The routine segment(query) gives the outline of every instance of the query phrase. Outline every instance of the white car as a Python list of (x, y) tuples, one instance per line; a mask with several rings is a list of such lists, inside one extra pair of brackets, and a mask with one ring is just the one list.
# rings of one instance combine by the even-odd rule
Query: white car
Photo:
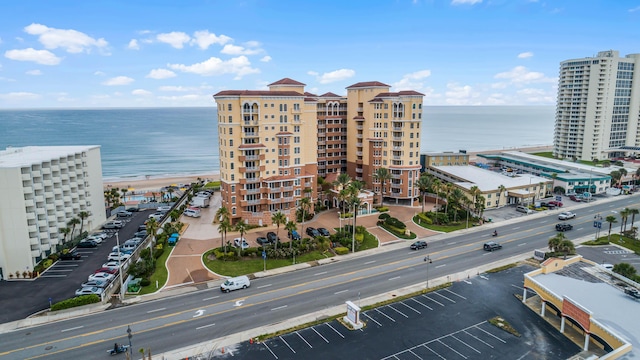
[(96, 242), (96, 244), (100, 244), (102, 243), (104, 239), (100, 236), (95, 236), (91, 235), (82, 241), (89, 240)]
[(576, 217), (576, 214), (568, 211), (567, 211), (559, 214), (559, 220), (566, 220), (571, 219)]
[(124, 223), (122, 221), (118, 220), (112, 220), (107, 222), (101, 227), (104, 229), (119, 229), (123, 227), (124, 227)]
[(102, 265), (103, 268), (107, 268), (118, 269), (119, 265), (120, 266), (117, 261), (110, 261), (103, 264)]
[(83, 287), (83, 288), (76, 290), (75, 293), (76, 296), (87, 295), (95, 294), (96, 295), (101, 295), (104, 290), (103, 288), (97, 287)]
[(115, 253), (110, 253), (108, 257), (108, 261), (124, 261), (130, 258), (131, 256), (130, 254), (120, 253), (121, 254)]
[(88, 280), (89, 281), (99, 280), (110, 281), (114, 278), (114, 275), (112, 274), (100, 272), (99, 272), (97, 273), (96, 273), (89, 275)]
[(96, 233), (90, 234), (89, 237), (99, 237), (103, 239), (103, 240), (108, 238), (108, 234), (104, 232), (98, 232)]
[(172, 206), (159, 206), (156, 210), (160, 212), (166, 212), (171, 211)]
[(242, 250), (249, 248), (249, 244), (247, 242), (245, 238), (235, 238), (233, 243), (235, 247), (241, 247)]

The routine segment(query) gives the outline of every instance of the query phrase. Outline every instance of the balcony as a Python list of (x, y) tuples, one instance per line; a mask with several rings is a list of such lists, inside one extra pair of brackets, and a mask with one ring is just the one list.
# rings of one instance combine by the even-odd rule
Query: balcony
[(317, 144), (320, 145), (324, 145), (327, 143), (324, 141), (319, 141), (321, 140), (317, 141)]
[(258, 133), (256, 132), (244, 132), (243, 135), (246, 138), (255, 138), (259, 137)]
[(255, 189), (246, 189), (245, 192), (247, 194), (256, 194), (261, 192), (261, 189), (259, 188)]
[(240, 162), (249, 161), (263, 160), (265, 159), (265, 155), (263, 154), (261, 155), (251, 155), (239, 156), (238, 159)]
[(402, 177), (402, 175), (400, 174), (392, 174), (391, 177), (393, 179), (401, 179)]
[(364, 126), (362, 125), (356, 125), (356, 129), (359, 130), (363, 130), (364, 128)]
[(274, 204), (280, 203), (282, 202), (282, 198), (269, 198), (269, 203)]
[(394, 131), (401, 131), (403, 130), (402, 126), (393, 126), (392, 129)]
[(361, 151), (356, 151), (356, 155), (359, 156), (363, 156), (363, 152)]
[(324, 124), (318, 124), (317, 127), (319, 129), (325, 129), (326, 127), (326, 125)]
[(363, 173), (363, 169), (361, 168), (356, 168), (356, 173), (362, 174)]
[(281, 187), (282, 191), (293, 191), (293, 186), (284, 186), (286, 187)]
[(363, 139), (363, 134), (356, 134), (356, 138), (359, 139)]
[(401, 137), (394, 136), (392, 139), (394, 141), (401, 141), (404, 139)]

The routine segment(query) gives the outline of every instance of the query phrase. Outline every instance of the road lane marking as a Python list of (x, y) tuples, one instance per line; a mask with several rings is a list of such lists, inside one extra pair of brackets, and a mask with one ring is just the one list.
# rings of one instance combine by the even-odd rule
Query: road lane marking
[(279, 307), (273, 308), (272, 307), (271, 311), (274, 311), (286, 308), (288, 305), (284, 305)]
[(166, 310), (166, 308), (160, 308), (158, 309), (150, 310), (145, 313), (152, 313), (160, 311)]
[(297, 330), (295, 333), (311, 348), (313, 348), (313, 346), (307, 342), (305, 338), (303, 337), (302, 336)]
[(293, 349), (282, 337), (283, 336), (279, 336), (280, 340), (284, 342), (287, 347), (295, 354), (296, 353)]
[(364, 263), (364, 265), (366, 265), (371, 264), (376, 262), (374, 259), (373, 261), (369, 261)]
[(211, 297), (202, 299), (202, 301), (205, 301), (212, 300), (220, 297), (218, 296), (213, 296), (215, 297)]
[(446, 266), (446, 264), (441, 264), (443, 265), (438, 265), (434, 268), (440, 268)]
[(400, 278), (400, 276), (397, 276), (395, 277), (387, 279), (390, 281), (395, 280)]
[(215, 323), (211, 323), (213, 324), (210, 324), (202, 326), (196, 328), (196, 330), (199, 330), (205, 328), (210, 327), (215, 325)]
[(517, 230), (521, 228), (519, 227), (516, 227), (512, 228), (512, 230)]
[(311, 327), (312, 330), (319, 336), (327, 343), (329, 343), (329, 341), (322, 335), (316, 330), (315, 331), (315, 327)]
[(267, 285), (263, 285), (256, 287), (259, 289), (269, 287), (273, 285), (271, 284), (265, 284)]
[(516, 245), (518, 246), (523, 246), (527, 244), (528, 243), (523, 243), (521, 244)]
[(75, 327), (67, 329), (61, 330), (61, 332), (65, 332), (79, 329), (85, 327), (83, 326), (78, 326), (76, 327)]
[(336, 295), (342, 293), (348, 292), (350, 290), (346, 289), (348, 290), (344, 290), (336, 292), (333, 294)]
[(313, 275), (316, 276), (327, 274), (327, 271), (322, 271), (324, 272), (320, 272)]

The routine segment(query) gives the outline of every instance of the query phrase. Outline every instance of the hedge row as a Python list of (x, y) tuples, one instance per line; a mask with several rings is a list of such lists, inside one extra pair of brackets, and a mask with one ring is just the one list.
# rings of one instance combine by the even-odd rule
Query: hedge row
[(90, 295), (85, 295), (79, 296), (61, 301), (52, 305), (51, 307), (51, 311), (54, 311), (66, 309), (89, 304), (101, 302), (100, 296), (93, 294)]

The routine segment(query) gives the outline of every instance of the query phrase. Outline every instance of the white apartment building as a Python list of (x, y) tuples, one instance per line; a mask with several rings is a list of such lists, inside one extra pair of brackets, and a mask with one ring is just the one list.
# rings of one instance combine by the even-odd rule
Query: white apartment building
[(595, 57), (566, 60), (560, 64), (553, 156), (563, 159), (600, 160), (622, 156), (629, 153), (640, 152), (640, 54), (631, 54), (621, 59), (618, 51), (600, 51)]
[[(17, 271), (32, 271), (37, 263), (50, 254), (56, 252), (56, 245), (62, 244), (64, 239), (61, 229), (67, 227), (67, 222), (83, 211), (89, 214), (83, 224), (85, 230), (93, 229), (101, 225), (106, 219), (105, 213), (100, 150), (100, 146), (39, 146), (35, 147), (9, 148), (0, 152), (0, 252), (0, 278), (6, 279)], [(79, 224), (75, 231), (76, 236), (80, 230)]]

